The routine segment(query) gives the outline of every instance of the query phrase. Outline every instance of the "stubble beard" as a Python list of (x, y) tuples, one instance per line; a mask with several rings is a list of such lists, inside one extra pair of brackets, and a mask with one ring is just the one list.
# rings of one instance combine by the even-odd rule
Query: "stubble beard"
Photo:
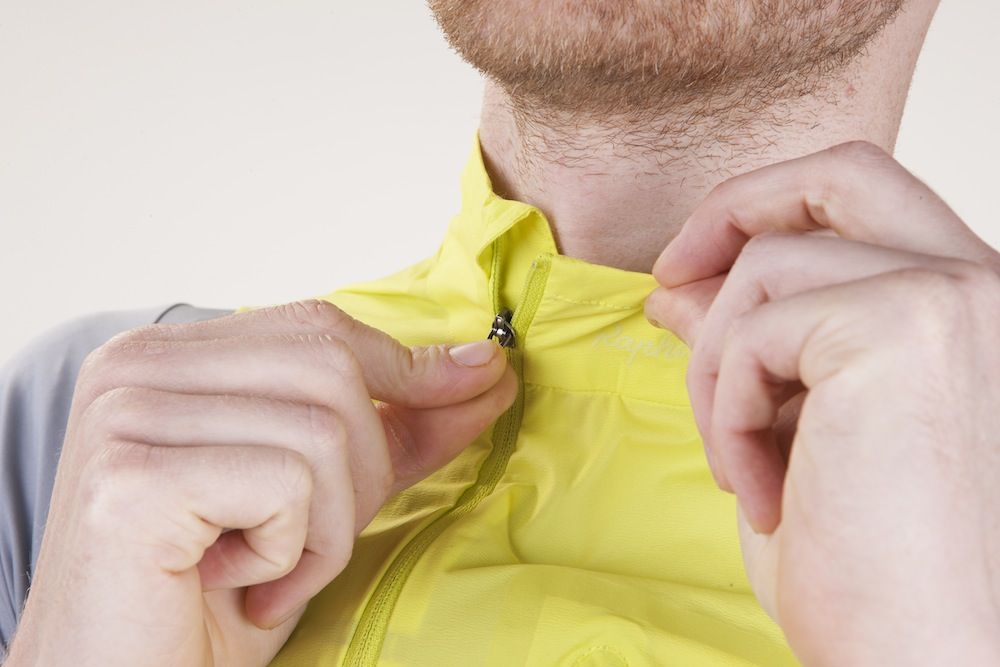
[(695, 117), (752, 115), (782, 99), (817, 93), (836, 72), (845, 68), (898, 13), (904, 0), (429, 0), (429, 5), (453, 49), (505, 91), (516, 112), (537, 120), (545, 114), (582, 121), (616, 118), (637, 122), (669, 112)]

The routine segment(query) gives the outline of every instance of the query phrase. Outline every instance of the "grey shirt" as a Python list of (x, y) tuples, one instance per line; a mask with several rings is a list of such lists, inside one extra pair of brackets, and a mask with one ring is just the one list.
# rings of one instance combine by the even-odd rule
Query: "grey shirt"
[(43, 534), (56, 469), (78, 372), (86, 356), (113, 336), (123, 331), (147, 324), (193, 322), (229, 314), (228, 310), (196, 308), (187, 304), (175, 304), (148, 309), (100, 313), (69, 321), (40, 336), (0, 368), (0, 659), (11, 640), (25, 600)]

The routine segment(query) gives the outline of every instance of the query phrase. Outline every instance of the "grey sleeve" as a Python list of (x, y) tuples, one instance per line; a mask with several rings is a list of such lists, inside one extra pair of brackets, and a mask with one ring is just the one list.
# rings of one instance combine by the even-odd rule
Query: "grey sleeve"
[(11, 639), (24, 603), (43, 534), (56, 469), (78, 372), (86, 356), (116, 334), (139, 326), (160, 322), (191, 322), (229, 314), (229, 310), (196, 308), (187, 304), (176, 304), (149, 309), (100, 313), (69, 321), (40, 336), (0, 368), (0, 659)]

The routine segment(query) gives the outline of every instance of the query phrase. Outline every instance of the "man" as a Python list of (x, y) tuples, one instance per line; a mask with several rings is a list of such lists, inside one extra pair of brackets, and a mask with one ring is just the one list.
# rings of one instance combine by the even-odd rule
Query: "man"
[[(935, 1), (747, 2), (564, 3), (434, 0), (430, 4), (454, 48), (490, 77), (479, 134), (462, 178), (462, 207), (436, 255), (393, 276), (309, 302), (215, 318), (187, 310), (167, 315), (202, 322), (141, 327), (116, 337), (87, 357), (66, 416), (44, 404), (53, 390), (31, 391), (47, 363), (37, 352), (8, 378), (4, 470), (16, 469), (4, 507), (27, 538), (5, 548), (8, 586), (16, 587), (35, 552), (60, 418), (67, 421), (44, 537), (8, 664), (493, 665), (795, 664), (901, 664), (999, 664), (998, 385), (999, 259), (942, 202), (890, 158), (905, 92)], [(737, 507), (746, 573), (737, 542)]]

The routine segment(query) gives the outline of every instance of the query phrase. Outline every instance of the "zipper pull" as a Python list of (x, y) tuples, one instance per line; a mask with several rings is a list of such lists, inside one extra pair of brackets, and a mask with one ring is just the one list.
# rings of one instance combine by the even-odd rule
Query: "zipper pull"
[(487, 339), (491, 339), (495, 338), (501, 347), (510, 348), (515, 346), (516, 340), (516, 334), (511, 322), (513, 314), (510, 309), (504, 308), (496, 315)]

